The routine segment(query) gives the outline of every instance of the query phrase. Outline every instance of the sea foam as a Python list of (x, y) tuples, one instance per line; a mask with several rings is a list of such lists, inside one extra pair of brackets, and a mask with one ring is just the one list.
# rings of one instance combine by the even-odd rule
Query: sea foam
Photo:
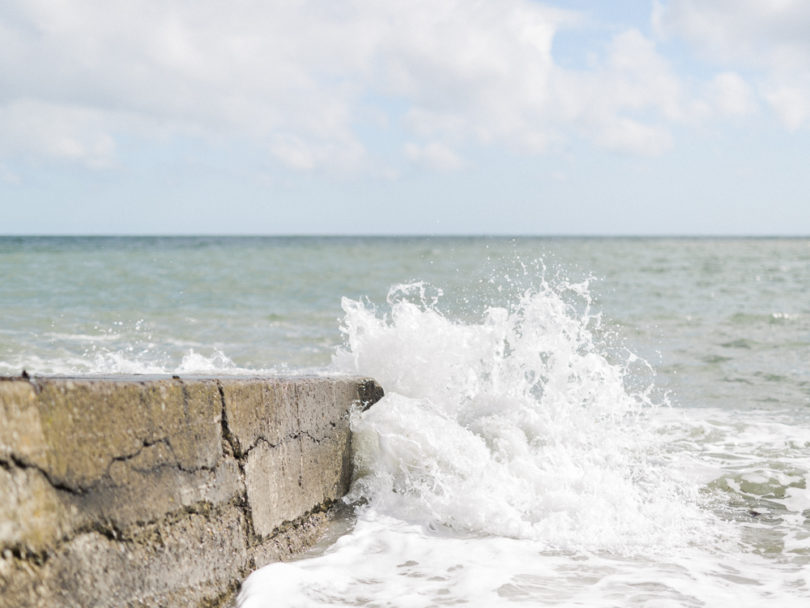
[(685, 506), (694, 500), (655, 463), (659, 458), (656, 437), (646, 425), (648, 410), (657, 407), (647, 390), (629, 390), (626, 375), (632, 354), (623, 361), (610, 361), (594, 333), (600, 328), (600, 317), (592, 313), (587, 284), (551, 286), (544, 281), (539, 288), (524, 292), (512, 306), (487, 308), (477, 322), (459, 322), (440, 312), (437, 300), (426, 301), (424, 284), (394, 286), (388, 296), (388, 310), (380, 316), (366, 303), (344, 299), (346, 347), (335, 356), (336, 367), (372, 376), (382, 384), (388, 394), (381, 403), (351, 420), (355, 436), (357, 476), (348, 500), (367, 502), (377, 511), (431, 527), (445, 527), (459, 532), (535, 539), (550, 547), (567, 548), (592, 547), (628, 550), (634, 545), (663, 546), (680, 537)]
[(660, 436), (648, 421), (659, 406), (650, 387), (629, 376), (639, 360), (627, 351), (622, 358), (602, 340), (601, 316), (593, 312), (587, 283), (551, 285), (544, 281), (505, 305), (455, 317), (441, 309), (441, 295), (421, 283), (393, 286), (382, 312), (368, 302), (343, 299), (345, 346), (334, 355), (335, 369), (375, 377), (385, 389), (386, 396), (372, 408), (352, 414), (355, 478), (346, 502), (356, 506), (356, 527), (319, 557), (260, 569), (247, 580), (239, 597), (243, 608), (274, 605), (303, 606), (419, 606), (457, 602), (485, 606), (516, 600), (570, 599), (558, 574), (575, 560), (597, 560), (600, 555), (618, 555), (623, 560), (645, 559), (685, 546), (700, 535), (710, 539), (709, 516), (697, 506), (697, 485), (681, 483), (669, 469)]

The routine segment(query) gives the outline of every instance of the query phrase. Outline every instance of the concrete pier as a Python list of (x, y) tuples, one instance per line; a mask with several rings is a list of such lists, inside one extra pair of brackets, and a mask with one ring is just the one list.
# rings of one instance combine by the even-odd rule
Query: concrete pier
[(0, 378), (0, 608), (67, 606), (211, 607), (231, 605), (242, 580), (256, 567), (291, 556), (316, 541), (328, 521), (330, 507), (346, 493), (352, 474), (349, 410), (368, 407), (382, 397), (382, 389), (371, 379), (310, 377), (270, 378), (229, 377), (164, 377), (56, 378)]

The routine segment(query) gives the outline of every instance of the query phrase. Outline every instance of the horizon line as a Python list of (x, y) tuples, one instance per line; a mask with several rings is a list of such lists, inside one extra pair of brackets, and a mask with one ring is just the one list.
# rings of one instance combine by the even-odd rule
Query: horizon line
[(528, 238), (570, 239), (622, 239), (767, 239), (799, 239), (810, 238), (810, 234), (738, 233), (623, 233), (615, 234), (593, 233), (375, 233), (202, 233), (14, 233), (0, 234), (0, 238), (179, 238), (478, 238), (511, 239)]

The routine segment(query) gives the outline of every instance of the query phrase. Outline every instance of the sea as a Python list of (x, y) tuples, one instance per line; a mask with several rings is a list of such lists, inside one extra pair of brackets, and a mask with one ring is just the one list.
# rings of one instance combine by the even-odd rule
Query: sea
[(286, 607), (571, 606), (594, 607), (810, 607), (810, 238), (769, 238), (343, 237), (0, 237), (0, 375), (201, 373), (206, 374), (357, 374), (377, 378), (387, 395), (369, 410), (353, 412), (355, 478), (337, 521), (316, 548), (294, 560), (263, 567), (246, 578), (237, 601), (242, 608)]

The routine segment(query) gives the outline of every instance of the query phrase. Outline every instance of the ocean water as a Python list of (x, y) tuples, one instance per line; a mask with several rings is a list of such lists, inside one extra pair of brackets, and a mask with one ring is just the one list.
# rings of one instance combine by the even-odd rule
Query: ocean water
[(358, 373), (375, 377), (387, 391), (383, 401), (354, 417), (356, 477), (342, 518), (319, 546), (297, 560), (259, 569), (246, 580), (238, 601), (243, 608), (279, 606), (721, 606), (810, 606), (810, 239), (285, 238), (63, 238), (2, 237), (0, 249), (0, 374), (155, 373)]

